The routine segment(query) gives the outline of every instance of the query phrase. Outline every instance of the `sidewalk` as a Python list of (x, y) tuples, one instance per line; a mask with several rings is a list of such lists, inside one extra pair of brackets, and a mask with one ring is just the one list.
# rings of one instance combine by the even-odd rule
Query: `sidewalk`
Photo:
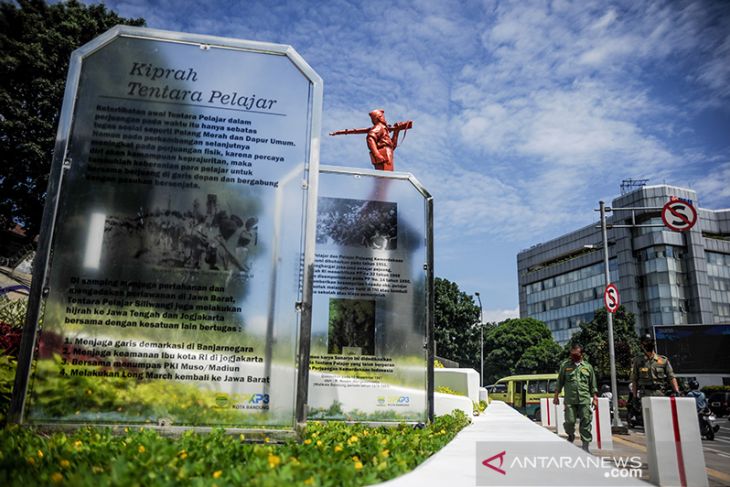
[[(482, 416), (476, 417), (471, 425), (465, 428), (445, 447), (410, 473), (379, 485), (386, 487), (432, 486), (439, 487), (477, 486), (477, 470), (484, 485), (559, 485), (563, 486), (580, 485), (636, 485), (647, 486), (645, 482), (635, 478), (609, 478), (609, 472), (601, 467), (587, 468), (569, 468), (572, 463), (586, 464), (599, 460), (527, 418), (503, 402), (493, 401)], [(521, 459), (541, 459), (556, 458), (567, 460), (568, 467), (544, 464), (533, 468), (515, 468), (515, 462)], [(489, 461), (491, 467), (484, 466), (482, 462), (490, 459), (489, 454), (477, 456), (477, 442), (488, 442), (494, 453), (501, 453), (503, 462)], [(503, 473), (496, 472), (503, 469)]]

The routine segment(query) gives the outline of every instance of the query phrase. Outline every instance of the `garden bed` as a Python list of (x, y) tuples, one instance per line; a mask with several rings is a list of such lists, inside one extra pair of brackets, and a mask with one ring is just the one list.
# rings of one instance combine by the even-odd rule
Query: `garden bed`
[(249, 443), (243, 435), (230, 435), (220, 428), (209, 434), (185, 433), (177, 438), (163, 437), (152, 429), (131, 428), (121, 435), (114, 435), (109, 429), (85, 428), (72, 433), (40, 434), (30, 428), (10, 426), (0, 430), (0, 485), (15, 486), (50, 485), (96, 486), (103, 485), (233, 485), (264, 486), (302, 485), (339, 486), (366, 485), (384, 481), (410, 471), (450, 441), (470, 420), (457, 410), (454, 414), (437, 418), (434, 423), (419, 429), (406, 425), (373, 428), (362, 425), (336, 422), (308, 424), (301, 441), (290, 441), (282, 444), (266, 443)]

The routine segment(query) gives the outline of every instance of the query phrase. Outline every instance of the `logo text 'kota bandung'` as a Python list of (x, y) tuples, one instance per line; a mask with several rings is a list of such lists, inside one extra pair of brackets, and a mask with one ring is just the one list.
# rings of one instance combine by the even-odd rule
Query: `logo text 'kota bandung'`
[[(501, 468), (504, 462), (504, 457), (507, 451), (505, 450), (483, 461), (482, 464), (487, 467), (490, 468), (503, 475), (506, 475), (506, 471)], [(497, 467), (490, 462), (496, 461), (494, 460), (499, 459), (499, 464)]]

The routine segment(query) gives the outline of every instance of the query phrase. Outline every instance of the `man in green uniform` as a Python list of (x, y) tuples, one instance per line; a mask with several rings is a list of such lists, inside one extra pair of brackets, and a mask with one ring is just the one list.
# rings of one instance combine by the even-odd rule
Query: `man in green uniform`
[(647, 334), (641, 338), (640, 343), (644, 354), (634, 359), (631, 371), (631, 379), (632, 389), (636, 398), (656, 396), (663, 396), (667, 384), (670, 384), (673, 391), (678, 394), (679, 390), (678, 384), (671, 365), (667, 357), (655, 353), (655, 346), (653, 338)]
[(593, 367), (583, 359), (583, 350), (581, 345), (573, 344), (570, 351), (570, 358), (562, 363), (558, 374), (557, 385), (554, 397), (554, 404), (559, 404), (558, 396), (564, 387), (564, 404), (565, 418), (564, 427), (568, 437), (568, 441), (572, 443), (575, 438), (575, 427), (576, 419), (580, 421), (579, 431), (582, 442), (582, 448), (587, 452), (592, 438), (591, 430), (592, 418), (592, 409), (597, 403), (597, 387)]

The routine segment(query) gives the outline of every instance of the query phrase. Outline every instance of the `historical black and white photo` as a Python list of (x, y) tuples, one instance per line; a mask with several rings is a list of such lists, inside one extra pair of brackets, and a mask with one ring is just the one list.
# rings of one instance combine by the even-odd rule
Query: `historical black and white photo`
[(333, 244), (345, 246), (384, 250), (395, 250), (397, 246), (398, 227), (397, 210), (397, 203), (389, 202), (320, 197), (319, 204), (317, 230), (317, 244)]

